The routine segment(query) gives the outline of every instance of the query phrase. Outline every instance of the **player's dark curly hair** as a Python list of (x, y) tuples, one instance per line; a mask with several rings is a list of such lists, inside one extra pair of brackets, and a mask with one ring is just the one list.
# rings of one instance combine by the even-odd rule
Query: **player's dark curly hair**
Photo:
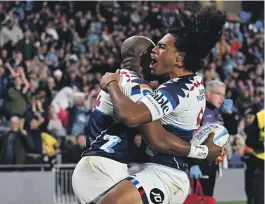
[(203, 64), (203, 59), (208, 55), (211, 50), (215, 45), (219, 39), (222, 33), (222, 28), (226, 21), (226, 14), (217, 9), (213, 7), (206, 7), (195, 11), (190, 15), (186, 14), (188, 13), (181, 12), (178, 14), (175, 13), (170, 20), (170, 24), (168, 33), (176, 37), (176, 48), (180, 51), (185, 53), (184, 62), (184, 68), (195, 73), (202, 68)]

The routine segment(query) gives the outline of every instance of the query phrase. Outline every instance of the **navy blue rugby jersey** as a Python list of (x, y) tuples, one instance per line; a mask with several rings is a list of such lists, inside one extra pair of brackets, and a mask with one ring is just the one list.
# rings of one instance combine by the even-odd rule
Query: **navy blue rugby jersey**
[[(96, 100), (95, 106), (88, 125), (86, 128), (87, 144), (91, 144), (85, 151), (82, 156), (100, 156), (108, 158), (115, 160), (119, 162), (126, 163), (130, 162), (132, 156), (130, 151), (134, 144), (134, 137), (138, 132), (138, 128), (130, 128), (120, 123), (115, 120), (115, 115), (113, 112), (113, 105), (111, 101), (110, 97), (105, 91), (101, 91), (98, 96)], [(148, 83), (144, 80), (136, 73), (132, 71), (121, 69), (121, 74), (120, 85), (121, 89), (125, 95), (129, 97), (132, 101), (136, 102), (148, 93), (150, 93), (152, 90)]]

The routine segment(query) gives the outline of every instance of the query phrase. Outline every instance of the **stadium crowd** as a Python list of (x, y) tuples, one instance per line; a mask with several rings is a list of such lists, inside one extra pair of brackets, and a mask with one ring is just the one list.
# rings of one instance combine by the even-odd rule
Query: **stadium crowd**
[[(2, 135), (0, 139), (0, 164), (58, 163), (77, 163), (86, 144), (85, 127), (93, 107), (99, 102), (95, 99), (100, 90), (99, 83), (102, 75), (106, 72), (113, 72), (120, 67), (120, 46), (127, 37), (134, 35), (143, 35), (150, 38), (156, 43), (166, 31), (166, 25), (164, 20), (170, 18), (170, 11), (183, 8), (181, 3), (145, 2), (76, 2), (0, 2), (0, 21), (2, 26), (0, 32), (0, 124)], [(222, 81), (226, 84), (226, 97), (234, 101), (233, 112), (238, 122), (238, 131), (231, 139), (232, 148), (230, 152), (233, 167), (243, 167), (240, 158), (243, 154), (246, 135), (244, 130), (255, 113), (263, 108), (264, 100), (264, 50), (263, 25), (261, 21), (247, 22), (231, 19), (226, 24), (221, 40), (216, 45), (205, 62), (205, 66), (201, 74), (206, 82), (216, 79)], [(152, 87), (158, 87), (158, 81), (152, 81)], [(62, 110), (62, 100), (67, 102)]]

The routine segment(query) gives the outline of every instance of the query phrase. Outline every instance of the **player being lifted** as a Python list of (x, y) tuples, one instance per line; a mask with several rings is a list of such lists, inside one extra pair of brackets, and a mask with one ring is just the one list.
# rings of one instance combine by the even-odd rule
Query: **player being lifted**
[[(106, 74), (101, 81), (101, 88), (110, 94), (114, 109), (120, 121), (129, 126), (138, 126), (144, 123), (145, 128), (140, 129), (143, 135), (156, 135), (157, 132), (162, 134), (161, 121), (164, 128), (188, 142), (191, 140), (193, 131), (199, 127), (201, 118), (203, 114), (205, 106), (204, 87), (201, 78), (195, 74), (202, 66), (202, 59), (206, 57), (219, 39), (221, 35), (223, 26), (226, 21), (226, 15), (220, 11), (212, 7), (207, 7), (198, 10), (190, 15), (183, 13), (174, 16), (169, 32), (158, 43), (151, 54), (153, 61), (150, 66), (154, 74), (159, 75), (167, 74), (171, 79), (163, 84), (154, 92), (143, 97), (140, 101), (136, 103), (129, 99), (121, 90), (124, 87), (119, 84), (120, 78), (119, 74)], [(174, 156), (154, 151), (153, 145), (147, 151), (144, 169), (135, 175), (128, 178), (118, 184), (111, 190), (100, 200), (99, 204), (140, 204), (155, 203), (159, 204), (178, 203), (183, 203), (189, 191), (189, 180), (186, 172), (187, 168), (187, 158), (180, 156)], [(194, 153), (192, 146), (189, 156)], [(150, 124), (145, 124), (152, 121), (155, 121)]]

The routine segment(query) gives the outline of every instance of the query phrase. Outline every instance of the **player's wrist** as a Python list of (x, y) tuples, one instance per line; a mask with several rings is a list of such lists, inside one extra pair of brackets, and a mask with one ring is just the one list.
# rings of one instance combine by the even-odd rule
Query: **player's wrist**
[(119, 84), (118, 83), (118, 81), (116, 80), (112, 80), (108, 82), (105, 89), (106, 89), (107, 93), (110, 89), (112, 84), (113, 85), (115, 83)]
[(187, 157), (191, 158), (202, 159), (206, 159), (207, 155), (208, 157), (208, 151), (209, 153), (208, 147), (205, 145), (197, 145), (191, 144), (191, 146), (189, 154)]

